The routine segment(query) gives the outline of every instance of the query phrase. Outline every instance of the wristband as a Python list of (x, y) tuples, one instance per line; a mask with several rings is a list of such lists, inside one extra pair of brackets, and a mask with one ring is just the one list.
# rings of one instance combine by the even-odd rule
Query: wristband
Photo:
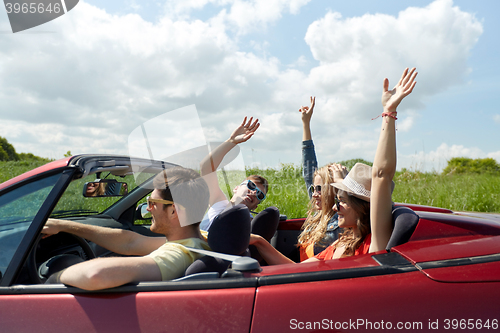
[(397, 112), (396, 111), (392, 112), (384, 112), (380, 115), (379, 115), (376, 117), (371, 119), (374, 120), (381, 116), (383, 117), (387, 116), (388, 117), (394, 118), (392, 119), (397, 120), (397, 116), (396, 118)]

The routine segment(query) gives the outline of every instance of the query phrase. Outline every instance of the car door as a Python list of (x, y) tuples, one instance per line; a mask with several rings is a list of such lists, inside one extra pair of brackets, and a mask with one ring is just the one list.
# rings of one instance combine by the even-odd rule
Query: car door
[(6, 332), (34, 331), (41, 332), (249, 332), (255, 293), (256, 279), (243, 279), (233, 278), (229, 279), (199, 280), (172, 282), (141, 283), (137, 285), (129, 285), (99, 292), (89, 292), (61, 285), (23, 286), (0, 288), (0, 327)]
[(86, 291), (58, 284), (53, 285), (35, 284), (29, 280), (25, 262), (47, 218), (71, 180), (75, 170), (62, 168), (34, 176), (3, 191), (0, 196), (0, 331), (5, 332), (151, 332), (177, 331), (194, 332), (249, 332), (257, 278), (206, 279), (181, 281), (143, 283), (94, 292)]
[[(312, 332), (321, 330), (344, 331), (364, 330), (369, 331), (387, 330), (438, 331), (468, 327), (477, 330), (487, 330), (494, 326), (498, 327), (498, 300), (500, 296), (499, 282), (453, 283), (437, 281), (431, 278), (403, 256), (396, 252), (371, 254), (314, 263), (295, 265), (285, 265), (278, 269), (264, 270), (257, 289), (251, 332), (303, 331)], [(496, 263), (496, 275), (500, 265)], [(284, 266), (295, 266), (293, 269)]]

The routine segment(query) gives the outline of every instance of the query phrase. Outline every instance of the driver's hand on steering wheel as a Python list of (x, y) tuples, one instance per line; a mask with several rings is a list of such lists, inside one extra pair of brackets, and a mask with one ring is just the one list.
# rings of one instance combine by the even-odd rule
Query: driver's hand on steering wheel
[(63, 230), (62, 229), (60, 223), (61, 220), (49, 218), (43, 228), (41, 232), (42, 234), (42, 239), (58, 233)]

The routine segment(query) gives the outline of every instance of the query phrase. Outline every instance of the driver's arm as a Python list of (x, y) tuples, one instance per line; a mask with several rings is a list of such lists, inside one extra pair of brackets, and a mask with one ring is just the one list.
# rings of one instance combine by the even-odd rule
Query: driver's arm
[(161, 272), (158, 266), (152, 258), (148, 257), (111, 257), (109, 258), (99, 258), (77, 264), (69, 267), (60, 273), (58, 278), (59, 282), (87, 290), (97, 290), (115, 287), (131, 282), (150, 281), (162, 281)]
[(127, 230), (117, 229), (83, 224), (67, 220), (53, 219), (48, 220), (41, 233), (49, 235), (56, 234), (61, 231), (79, 236), (95, 243), (113, 252), (125, 255), (130, 255), (143, 256), (148, 254), (157, 249), (165, 243), (166, 237), (149, 237)]

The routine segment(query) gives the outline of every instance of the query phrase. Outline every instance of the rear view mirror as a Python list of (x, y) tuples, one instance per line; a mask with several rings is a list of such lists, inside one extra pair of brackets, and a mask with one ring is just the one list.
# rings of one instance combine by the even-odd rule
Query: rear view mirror
[(128, 194), (128, 188), (127, 183), (123, 182), (118, 182), (115, 180), (105, 180), (97, 179), (92, 182), (88, 182), (84, 184), (83, 193), (83, 197), (102, 197), (123, 196)]

